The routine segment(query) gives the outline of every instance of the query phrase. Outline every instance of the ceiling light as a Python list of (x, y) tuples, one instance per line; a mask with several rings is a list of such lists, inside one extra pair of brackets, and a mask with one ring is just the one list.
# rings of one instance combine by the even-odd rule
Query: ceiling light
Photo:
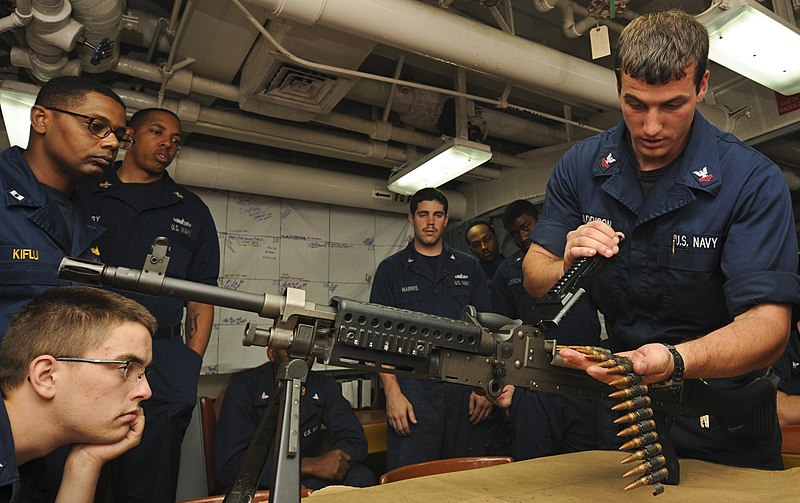
[(422, 188), (439, 186), (458, 177), (491, 159), (492, 155), (490, 147), (484, 144), (459, 138), (454, 138), (424, 157), (408, 163), (389, 177), (388, 189), (398, 194), (412, 195)]
[(784, 95), (800, 93), (800, 30), (761, 5), (750, 0), (715, 0), (710, 8), (696, 17), (708, 30), (710, 38), (710, 59), (752, 80)]

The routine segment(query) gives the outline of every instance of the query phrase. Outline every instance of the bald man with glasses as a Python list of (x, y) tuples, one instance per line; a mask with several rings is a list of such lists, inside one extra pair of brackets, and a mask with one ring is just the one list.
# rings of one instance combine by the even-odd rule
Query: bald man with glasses
[(101, 175), (104, 169), (114, 161), (120, 148), (129, 147), (132, 143), (130, 132), (125, 126), (125, 104), (110, 88), (82, 77), (60, 77), (51, 80), (42, 87), (30, 112), (30, 134), (27, 148), (14, 146), (0, 153), (0, 187), (3, 197), (0, 206), (0, 287), (0, 342), (4, 336), (11, 315), (37, 295), (65, 283), (57, 278), (57, 269), (63, 255), (102, 260), (96, 241), (103, 231), (85, 212), (80, 196), (72, 190), (77, 182)]
[[(139, 444), (146, 420), (139, 404), (152, 395), (145, 372), (152, 358), (151, 338), (156, 329), (156, 320), (142, 305), (111, 292), (87, 287), (57, 287), (46, 292), (32, 301), (12, 317), (0, 355), (0, 501), (13, 503), (53, 501), (60, 502), (89, 502), (93, 500), (98, 478), (103, 464)], [(68, 451), (60, 484), (47, 465), (53, 461), (48, 455), (63, 447)]]

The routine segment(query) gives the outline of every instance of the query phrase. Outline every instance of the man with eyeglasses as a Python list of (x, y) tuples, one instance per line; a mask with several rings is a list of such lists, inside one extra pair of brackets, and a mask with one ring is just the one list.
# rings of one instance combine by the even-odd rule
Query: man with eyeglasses
[(30, 134), (27, 148), (14, 146), (0, 153), (0, 187), (3, 197), (0, 207), (0, 287), (0, 342), (4, 336), (11, 315), (37, 295), (56, 286), (66, 284), (58, 279), (56, 271), (64, 255), (93, 259), (101, 258), (95, 242), (103, 230), (83, 211), (81, 199), (72, 189), (77, 182), (101, 175), (104, 168), (112, 164), (120, 147), (124, 147), (132, 140), (125, 126), (125, 107), (120, 98), (109, 88), (86, 78), (74, 77), (58, 77), (42, 86), (30, 113)]
[[(174, 182), (166, 170), (177, 154), (183, 139), (180, 120), (174, 113), (164, 109), (145, 109), (134, 113), (129, 123), (135, 143), (128, 150), (122, 162), (105, 168), (100, 178), (81, 184), (78, 188), (93, 219), (107, 230), (99, 239), (99, 247), (106, 263), (122, 267), (141, 268), (155, 238), (161, 236), (168, 238), (170, 260), (167, 270), (168, 276), (216, 286), (219, 272), (219, 247), (215, 224), (208, 208), (198, 196)], [(213, 306), (174, 298), (145, 296), (127, 292), (120, 293), (142, 304), (156, 317), (159, 327), (153, 338), (154, 358), (151, 379), (154, 397), (143, 404), (149, 424), (140, 445), (108, 465), (108, 470), (114, 502), (175, 502), (180, 459), (180, 448), (196, 402), (197, 386), (203, 356), (209, 341), (214, 317)]]
[[(527, 393), (522, 389), (514, 390), (510, 385), (497, 405), (503, 408), (509, 408), (509, 418), (514, 428), (514, 437), (511, 451), (515, 460), (528, 459), (550, 455), (596, 449), (598, 444), (597, 418), (598, 412), (595, 404), (580, 398), (548, 393)], [(519, 250), (501, 263), (495, 275), (492, 299), (495, 312), (528, 323), (536, 322), (531, 318), (537, 300), (525, 290), (522, 265), (531, 242), (529, 238), (537, 224), (538, 210), (531, 202), (523, 199), (511, 202), (504, 210), (503, 223), (507, 232)], [(564, 344), (601, 345), (599, 323), (596, 309), (589, 301), (581, 299), (573, 308), (558, 328), (547, 332), (547, 338), (553, 338)]]
[[(13, 503), (54, 501), (92, 502), (102, 464), (135, 446), (140, 440), (146, 420), (139, 404), (151, 396), (145, 370), (151, 359), (151, 335), (156, 329), (155, 319), (144, 307), (115, 293), (94, 288), (69, 286), (50, 289), (29, 303), (11, 318), (0, 354), (0, 501)], [(47, 465), (52, 461), (46, 456), (64, 445), (69, 451), (61, 481), (53, 477)]]

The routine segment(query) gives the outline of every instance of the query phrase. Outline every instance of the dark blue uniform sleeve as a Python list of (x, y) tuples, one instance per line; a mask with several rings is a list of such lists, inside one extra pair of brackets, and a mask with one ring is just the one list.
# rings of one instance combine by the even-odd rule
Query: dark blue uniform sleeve
[(339, 449), (351, 456), (351, 461), (362, 462), (366, 459), (368, 451), (367, 441), (364, 431), (349, 402), (343, 397), (340, 385), (334, 379), (326, 379), (324, 394), (326, 398), (325, 407), (323, 411), (323, 422), (327, 428), (330, 437), (331, 449)]
[(370, 295), (369, 302), (388, 306), (397, 307), (397, 301), (394, 295), (394, 282), (396, 274), (394, 274), (392, 265), (386, 260), (380, 263), (373, 280)]
[[(247, 448), (254, 435), (260, 420), (260, 415), (254, 403), (252, 390), (240, 379), (231, 380), (226, 391), (216, 428), (214, 448), (214, 464), (220, 490), (227, 490), (235, 479)], [(270, 455), (262, 475), (262, 482), (266, 480), (271, 482), (272, 462)]]
[(474, 306), (478, 312), (491, 312), (492, 310), (491, 299), (488, 287), (487, 279), (485, 273), (477, 260), (475, 260), (473, 270), (472, 277), (476, 279), (472, 286), (470, 300), (470, 304)]
[(502, 263), (497, 270), (494, 277), (494, 285), (492, 289), (492, 297), (493, 311), (497, 313), (513, 319), (518, 317), (515, 307), (513, 296), (508, 285), (508, 278), (506, 276), (506, 269)]
[(192, 260), (187, 273), (187, 280), (194, 281), (216, 286), (219, 275), (220, 265), (219, 242), (215, 224), (212, 216), (206, 205), (203, 205), (203, 222), (195, 251), (192, 255)]

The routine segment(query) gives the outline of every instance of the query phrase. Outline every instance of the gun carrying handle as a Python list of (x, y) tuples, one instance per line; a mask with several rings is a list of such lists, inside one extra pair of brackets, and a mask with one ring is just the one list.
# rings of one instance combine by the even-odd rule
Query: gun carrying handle
[(668, 471), (668, 477), (662, 482), (671, 485), (678, 485), (680, 481), (680, 467), (677, 455), (671, 436), (671, 429), (673, 421), (672, 417), (662, 412), (655, 412), (653, 418), (656, 423), (656, 429), (662, 448), (662, 453), (666, 460), (666, 467)]

